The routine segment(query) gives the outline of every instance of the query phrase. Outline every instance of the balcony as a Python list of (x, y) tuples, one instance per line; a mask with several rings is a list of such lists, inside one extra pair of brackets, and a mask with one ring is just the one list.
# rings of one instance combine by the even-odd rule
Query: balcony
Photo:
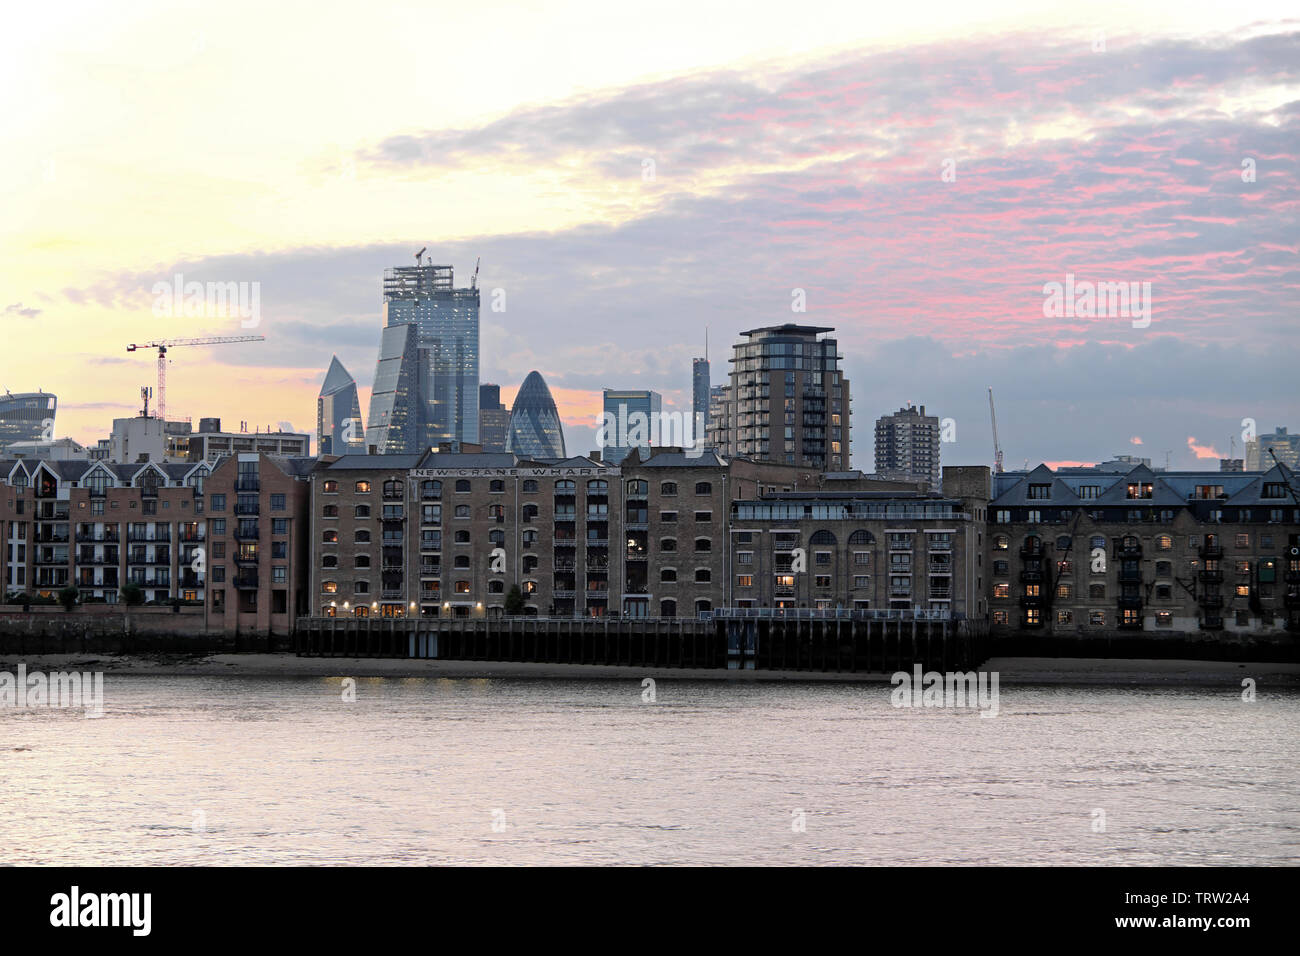
[(576, 562), (571, 559), (556, 559), (553, 563), (553, 569), (556, 571), (573, 571), (576, 567)]
[(254, 569), (250, 569), (244, 570), (242, 569), (235, 575), (233, 583), (236, 588), (241, 589), (257, 589), (259, 585), (258, 575)]
[(36, 535), (33, 540), (38, 544), (47, 543), (53, 544), (54, 543), (64, 544), (69, 543), (70, 538), (68, 532), (59, 533), (39, 528)]
[(1124, 608), (1141, 607), (1144, 601), (1140, 595), (1120, 595), (1117, 599), (1117, 607)]
[(387, 600), (402, 599), (404, 596), (404, 590), (400, 589), (383, 589), (381, 592), (381, 598)]
[(585, 542), (587, 547), (608, 547), (609, 541), (607, 537), (586, 537)]
[(236, 551), (234, 558), (235, 564), (240, 567), (247, 567), (256, 568), (259, 563), (259, 552), (243, 553)]
[(182, 531), (179, 535), (179, 541), (188, 543), (203, 542), (205, 539), (205, 532), (201, 530), (197, 531)]
[(1122, 582), (1131, 582), (1140, 583), (1142, 579), (1141, 569), (1120, 569), (1118, 576), (1118, 580)]
[(1025, 608), (1038, 607), (1042, 606), (1044, 599), (1042, 595), (1037, 596), (1021, 596), (1018, 601), (1020, 607)]
[(259, 530), (257, 527), (251, 528), (244, 528), (237, 525), (234, 534), (234, 538), (238, 541), (257, 541), (260, 537)]
[(648, 560), (648, 552), (641, 549), (629, 549), (626, 553), (626, 559), (629, 561), (644, 561)]
[(1021, 570), (1019, 578), (1022, 583), (1042, 583), (1043, 579), (1043, 571), (1038, 571)]
[(425, 577), (439, 577), (441, 573), (440, 565), (421, 565), (419, 572), (420, 576)]
[(1030, 545), (1022, 546), (1019, 550), (1020, 558), (1041, 558), (1044, 552), (1041, 544)]
[(1135, 540), (1127, 543), (1122, 542), (1118, 551), (1119, 558), (1141, 558), (1143, 551), (1140, 541)]
[(98, 542), (108, 542), (117, 543), (120, 536), (116, 533), (108, 533), (78, 532), (76, 536), (76, 541), (89, 543)]
[(930, 599), (946, 600), (951, 599), (951, 589), (945, 588), (931, 588), (929, 592)]
[(1221, 583), (1224, 578), (1222, 570), (1202, 569), (1198, 572), (1199, 579), (1206, 583)]
[(1201, 557), (1205, 559), (1215, 559), (1222, 558), (1224, 552), (1221, 545), (1213, 544), (1215, 545), (1202, 545), (1198, 550)]
[(552, 590), (552, 597), (558, 599), (573, 599), (576, 595), (575, 590), (571, 587), (554, 587)]

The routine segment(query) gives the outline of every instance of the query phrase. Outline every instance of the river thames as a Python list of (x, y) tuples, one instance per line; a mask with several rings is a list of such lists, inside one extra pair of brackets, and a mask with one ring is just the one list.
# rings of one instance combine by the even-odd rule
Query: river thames
[(740, 683), (659, 680), (652, 701), (640, 681), (410, 678), (358, 678), (353, 701), (341, 678), (110, 676), (104, 682), (104, 716), (92, 720), (76, 710), (0, 708), (0, 862), (10, 864), (232, 865), (237, 864), (907, 864), (1294, 865), (1300, 857), (1300, 693), (1261, 687), (1254, 702), (1243, 702), (1239, 687), (1139, 687), (1003, 686), (996, 718), (967, 709), (893, 707), (888, 683)]

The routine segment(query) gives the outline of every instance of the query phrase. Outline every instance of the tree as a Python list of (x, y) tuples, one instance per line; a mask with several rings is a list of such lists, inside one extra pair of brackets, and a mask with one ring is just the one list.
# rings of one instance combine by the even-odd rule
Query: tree
[(69, 585), (61, 589), (58, 593), (58, 601), (64, 608), (69, 613), (78, 602), (79, 592), (75, 587)]
[(513, 616), (523, 613), (525, 602), (524, 596), (519, 586), (516, 584), (511, 586), (510, 590), (507, 594), (505, 599), (504, 606), (505, 614)]
[(129, 606), (140, 606), (144, 601), (144, 595), (143, 591), (138, 584), (133, 582), (125, 584), (121, 589), (120, 594), (122, 602)]

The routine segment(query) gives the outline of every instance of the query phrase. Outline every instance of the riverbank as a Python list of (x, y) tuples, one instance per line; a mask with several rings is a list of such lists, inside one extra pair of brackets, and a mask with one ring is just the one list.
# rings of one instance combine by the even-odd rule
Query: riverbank
[[(83, 654), (36, 655), (21, 657), (9, 654), (0, 659), (0, 671), (14, 672), (20, 660), (28, 671), (101, 671), (106, 674), (131, 676), (335, 677), (434, 677), (460, 679), (637, 680), (650, 676), (658, 680), (829, 682), (888, 682), (889, 674), (827, 673), (800, 671), (722, 670), (482, 661), (328, 658), (302, 657), (287, 653), (191, 655), (161, 654), (124, 656)], [(1219, 662), (1194, 660), (1135, 660), (1067, 658), (999, 657), (988, 660), (979, 670), (998, 673), (1001, 684), (1218, 686), (1227, 683), (1239, 686), (1243, 677), (1300, 689), (1300, 664)]]

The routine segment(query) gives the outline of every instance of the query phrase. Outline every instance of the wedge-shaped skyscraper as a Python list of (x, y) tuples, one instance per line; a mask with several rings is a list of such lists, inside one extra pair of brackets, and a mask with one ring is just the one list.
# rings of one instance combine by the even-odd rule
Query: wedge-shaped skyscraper
[(357, 387), (355, 381), (336, 356), (333, 356), (318, 398), (317, 445), (320, 455), (342, 455), (352, 453), (363, 453), (365, 448), (364, 437)]
[(368, 421), (369, 441), (381, 454), (420, 453), (435, 445), (453, 449), (463, 442), (479, 442), (479, 292), (474, 281), (469, 288), (454, 289), (452, 266), (422, 264), (386, 270), (384, 278), (385, 325)]
[(526, 458), (567, 458), (561, 424), (557, 409), (548, 387), (540, 373), (534, 370), (529, 373), (516, 396), (510, 418), (507, 451)]

